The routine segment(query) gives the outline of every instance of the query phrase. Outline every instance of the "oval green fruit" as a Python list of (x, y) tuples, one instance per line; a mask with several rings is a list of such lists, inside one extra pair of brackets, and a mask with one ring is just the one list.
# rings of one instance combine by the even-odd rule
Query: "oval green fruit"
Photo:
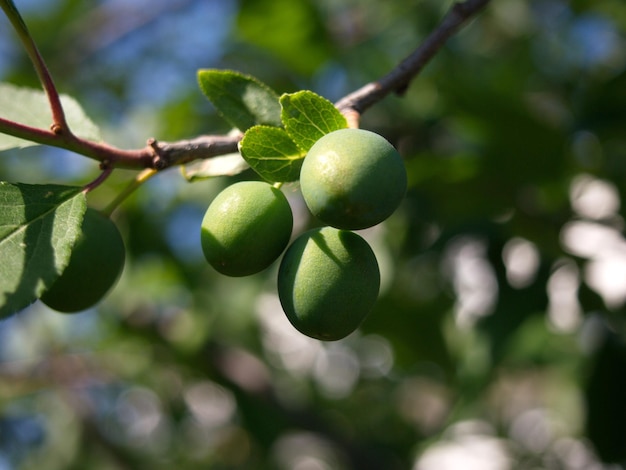
[(328, 225), (344, 229), (363, 229), (378, 224), (387, 218), (397, 209), (405, 194), (407, 187), (407, 175), (401, 156), (391, 144), (381, 136), (370, 131), (359, 129), (342, 129), (329, 133), (321, 138), (312, 146), (304, 160), (300, 175), (301, 190), (305, 201), (312, 214)]
[(110, 290), (120, 277), (125, 261), (125, 249), (123, 240), (114, 222), (94, 209), (88, 208), (84, 216), (81, 228), (81, 234), (73, 248), (68, 265), (48, 290), (42, 295), (41, 300), (48, 306), (57, 311), (65, 313), (74, 313), (90, 308), (99, 302)]
[(303, 334), (320, 340), (331, 341), (342, 339), (354, 331), (361, 323), (374, 305), (378, 295), (380, 284), (380, 273), (376, 258), (368, 243), (356, 233), (329, 227), (324, 227), (306, 232), (297, 238), (288, 248), (281, 262), (278, 275), (278, 293), (282, 307), (292, 325)]
[(222, 191), (212, 202), (206, 212), (202, 223), (201, 234), (202, 249), (208, 262), (220, 273), (235, 277), (250, 275), (262, 271), (278, 258), (289, 242), (293, 225), (293, 216), (289, 203), (281, 191), (267, 183), (258, 181), (247, 181), (233, 184)]

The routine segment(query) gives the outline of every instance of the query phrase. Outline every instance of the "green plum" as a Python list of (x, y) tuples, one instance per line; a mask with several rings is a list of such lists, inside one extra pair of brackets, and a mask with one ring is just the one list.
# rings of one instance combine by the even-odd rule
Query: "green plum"
[(278, 189), (265, 182), (257, 181), (246, 181), (233, 184), (222, 191), (209, 206), (202, 222), (201, 233), (201, 242), (204, 255), (211, 266), (222, 274), (235, 277), (250, 275), (262, 271), (273, 263), (285, 249), (289, 241), (293, 225), (293, 215), (289, 204), (284, 194)]
[(73, 248), (68, 265), (54, 283), (41, 297), (42, 302), (54, 310), (65, 313), (73, 313), (85, 310), (97, 304), (112, 288), (119, 278), (123, 269), (125, 261), (125, 246), (119, 231), (113, 221), (96, 210), (88, 208), (84, 216), (81, 228), (81, 234)]
[(324, 223), (337, 228), (354, 230), (368, 228), (385, 220), (397, 209), (405, 194), (407, 187), (407, 176), (402, 158), (395, 148), (383, 137), (373, 132), (360, 129), (341, 129), (325, 135), (314, 144), (305, 157), (300, 174), (301, 192), (311, 213)]
[(342, 339), (354, 331), (369, 313), (377, 298), (380, 285), (380, 273), (376, 258), (369, 244), (359, 235), (351, 231), (341, 230), (330, 227), (324, 227), (311, 230), (299, 236), (288, 248), (281, 262), (278, 275), (278, 293), (282, 307), (292, 325), (300, 332), (310, 337), (326, 341), (332, 341)]

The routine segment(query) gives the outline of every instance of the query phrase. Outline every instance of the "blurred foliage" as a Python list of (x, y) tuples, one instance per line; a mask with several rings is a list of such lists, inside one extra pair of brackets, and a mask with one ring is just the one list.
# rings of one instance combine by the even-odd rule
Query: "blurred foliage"
[[(202, 259), (198, 230), (205, 209), (220, 189), (235, 180), (255, 178), (252, 173), (188, 184), (175, 169), (156, 176), (114, 214), (126, 240), (129, 260), (121, 282), (109, 298), (92, 311), (66, 317), (37, 304), (0, 324), (0, 469), (224, 468), (285, 469), (580, 469), (623, 468), (626, 458), (625, 350), (626, 242), (623, 238), (626, 159), (626, 4), (620, 0), (497, 0), (448, 43), (402, 96), (391, 96), (364, 114), (361, 127), (379, 132), (396, 145), (406, 160), (411, 187), (401, 208), (386, 223), (365, 232), (381, 263), (383, 290), (376, 307), (357, 333), (338, 343), (321, 343), (299, 335), (286, 321), (275, 294), (276, 267), (247, 279), (228, 279), (215, 274)], [(102, 128), (105, 140), (124, 147), (142, 147), (149, 136), (170, 140), (230, 130), (200, 93), (195, 77), (199, 68), (226, 68), (257, 76), (280, 93), (308, 89), (333, 100), (386, 73), (425, 38), (452, 3), (427, 0), (416, 2), (385, 1), (152, 0), (89, 2), (82, 0), (17, 1), (62, 91), (76, 98)], [(0, 179), (30, 183), (86, 184), (99, 173), (95, 162), (54, 149), (32, 148), (1, 153)], [(37, 86), (36, 78), (5, 18), (0, 18), (0, 80), (14, 84)], [(120, 170), (89, 197), (90, 205), (103, 208), (134, 174)], [(297, 233), (314, 224), (304, 209), (296, 184), (284, 188), (295, 210)]]

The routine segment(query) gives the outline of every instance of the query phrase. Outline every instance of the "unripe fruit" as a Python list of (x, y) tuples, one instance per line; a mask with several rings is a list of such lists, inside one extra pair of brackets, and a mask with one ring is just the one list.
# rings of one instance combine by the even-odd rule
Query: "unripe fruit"
[(122, 237), (112, 220), (93, 209), (88, 208), (85, 214), (81, 228), (82, 232), (73, 248), (68, 265), (59, 277), (47, 291), (42, 295), (41, 300), (49, 307), (60, 312), (71, 313), (82, 311), (95, 305), (105, 296), (117, 281), (123, 269), (125, 260), (125, 249)]
[(234, 277), (250, 275), (262, 271), (278, 258), (289, 242), (293, 225), (293, 217), (289, 203), (281, 191), (265, 182), (255, 181), (247, 181), (233, 184), (222, 191), (211, 203), (202, 221), (201, 236), (202, 249), (207, 260), (219, 273)]
[(374, 305), (378, 295), (380, 283), (380, 275), (377, 260), (368, 243), (356, 233), (329, 227), (307, 231), (296, 239), (287, 250), (281, 262), (278, 277), (278, 293), (282, 307), (292, 325), (302, 333), (313, 338), (328, 341), (339, 340), (353, 332), (361, 323)]
[(363, 129), (342, 129), (329, 133), (321, 138), (312, 146), (304, 160), (300, 174), (301, 192), (311, 213), (325, 223), (334, 227), (345, 229), (363, 229), (378, 224), (387, 218), (397, 209), (405, 194), (407, 186), (407, 175), (401, 156), (391, 144), (378, 134)]

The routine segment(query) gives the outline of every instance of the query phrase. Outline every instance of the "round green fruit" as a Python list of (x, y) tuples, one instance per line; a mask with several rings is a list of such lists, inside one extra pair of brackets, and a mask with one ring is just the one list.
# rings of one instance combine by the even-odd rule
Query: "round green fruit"
[(389, 217), (397, 208), (404, 197), (407, 187), (407, 175), (401, 156), (389, 142), (378, 134), (363, 129), (342, 129), (330, 133), (322, 137), (312, 146), (304, 160), (300, 175), (301, 191), (310, 212), (323, 222), (337, 228), (357, 230), (367, 228), (377, 224)]
[(281, 191), (267, 183), (258, 181), (247, 181), (233, 184), (222, 191), (211, 203), (203, 219), (201, 231), (201, 241), (203, 252), (210, 265), (222, 274), (235, 277), (250, 275), (262, 271), (278, 258), (289, 242), (293, 225), (293, 216), (289, 203)]
[(374, 305), (378, 295), (380, 284), (380, 275), (377, 260), (368, 243), (356, 233), (329, 227), (324, 227), (306, 232), (296, 239), (287, 250), (281, 262), (278, 275), (278, 293), (282, 307), (292, 325), (303, 334), (320, 340), (331, 341), (342, 339), (354, 331), (361, 323)]
[(68, 265), (57, 279), (41, 298), (44, 304), (57, 311), (67, 313), (79, 312), (95, 305), (107, 294), (120, 277), (125, 261), (125, 247), (119, 231), (113, 221), (96, 210), (88, 208), (84, 216), (81, 228), (81, 233), (73, 248)]

